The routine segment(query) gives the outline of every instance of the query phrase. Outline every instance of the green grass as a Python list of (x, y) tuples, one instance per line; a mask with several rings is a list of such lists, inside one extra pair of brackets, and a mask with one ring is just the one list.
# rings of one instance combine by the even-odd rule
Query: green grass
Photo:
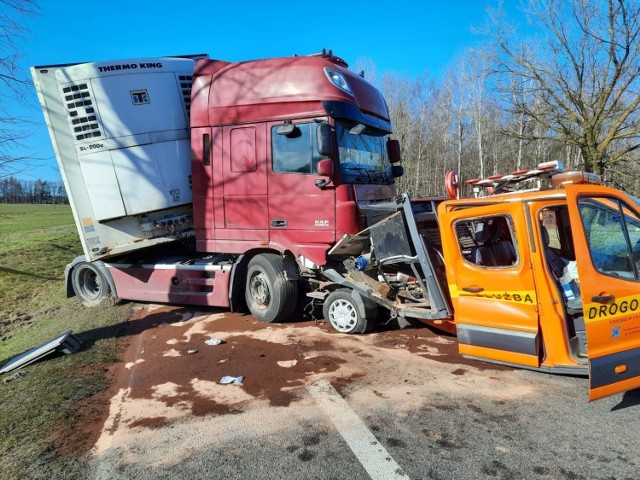
[(79, 420), (76, 411), (78, 403), (108, 386), (106, 368), (117, 359), (125, 343), (119, 336), (130, 310), (129, 305), (84, 309), (76, 299), (66, 299), (64, 280), (64, 266), (82, 252), (69, 206), (37, 205), (0, 205), (0, 366), (16, 355), (71, 329), (83, 342), (82, 351), (74, 355), (54, 356), (22, 369), (24, 375), (9, 383), (0, 383), (0, 478), (81, 478), (85, 476), (86, 460), (81, 451), (76, 455), (60, 455), (52, 441), (58, 432), (74, 436), (73, 424)]
[[(38, 309), (52, 306), (48, 300), (49, 295), (40, 295), (45, 292), (52, 293), (61, 286), (64, 275), (64, 265), (78, 255), (82, 253), (69, 206), (63, 205), (0, 205), (0, 322), (6, 321), (8, 316), (24, 313), (28, 306), (32, 308), (34, 299), (40, 300)], [(54, 295), (58, 307), (63, 297)]]

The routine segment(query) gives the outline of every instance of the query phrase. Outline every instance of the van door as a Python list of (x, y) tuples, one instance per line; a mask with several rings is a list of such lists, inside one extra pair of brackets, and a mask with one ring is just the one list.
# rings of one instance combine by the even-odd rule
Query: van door
[(589, 365), (590, 388), (589, 399), (593, 400), (640, 387), (640, 206), (620, 191), (606, 187), (590, 185), (566, 185), (571, 226), (573, 233), (586, 330)]
[(540, 339), (536, 289), (531, 266), (526, 223), (521, 204), (508, 204), (481, 206), (444, 213), (445, 203), (440, 208), (440, 214), (446, 270), (454, 311), (460, 354), (512, 364), (539, 367), (540, 363)]

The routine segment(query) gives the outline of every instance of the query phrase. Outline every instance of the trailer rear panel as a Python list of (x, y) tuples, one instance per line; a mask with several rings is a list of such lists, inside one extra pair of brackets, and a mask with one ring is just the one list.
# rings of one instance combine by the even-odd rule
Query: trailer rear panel
[(189, 110), (194, 58), (161, 57), (55, 66), (32, 67), (31, 71), (49, 130), (59, 166), (72, 207), (86, 258), (95, 260), (169, 241), (189, 235), (192, 229), (190, 173)]

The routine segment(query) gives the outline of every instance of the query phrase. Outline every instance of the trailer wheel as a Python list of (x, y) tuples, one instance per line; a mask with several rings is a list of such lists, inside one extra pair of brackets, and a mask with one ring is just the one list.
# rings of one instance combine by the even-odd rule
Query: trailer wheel
[(354, 298), (350, 289), (338, 289), (329, 294), (325, 300), (323, 306), (323, 317), (331, 324), (333, 328), (342, 333), (364, 333), (371, 330), (374, 325), (374, 321), (373, 316), (369, 310), (365, 308), (365, 315), (362, 315), (359, 305)]
[(259, 320), (267, 323), (284, 321), (290, 318), (293, 313), (297, 302), (298, 290), (297, 282), (286, 279), (283, 259), (279, 254), (259, 254), (250, 260), (247, 270), (245, 294), (246, 303), (251, 313)]
[(96, 306), (109, 297), (111, 292), (108, 282), (104, 275), (101, 273), (99, 269), (90, 263), (82, 262), (75, 267), (72, 272), (72, 286), (75, 293), (84, 305), (88, 307)]

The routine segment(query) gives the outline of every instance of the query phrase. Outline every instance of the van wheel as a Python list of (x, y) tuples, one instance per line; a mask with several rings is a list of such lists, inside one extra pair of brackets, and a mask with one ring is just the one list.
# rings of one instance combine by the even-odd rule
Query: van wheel
[(250, 312), (259, 320), (268, 323), (285, 321), (292, 316), (297, 302), (298, 290), (297, 281), (286, 280), (283, 258), (277, 254), (260, 254), (251, 259), (248, 265), (246, 278), (245, 299)]
[(348, 289), (338, 289), (329, 294), (325, 300), (323, 306), (323, 316), (332, 326), (337, 331), (343, 333), (364, 333), (370, 331), (374, 325), (374, 318), (368, 308), (365, 315), (361, 315), (358, 305), (352, 295), (352, 291)]
[(97, 267), (88, 262), (84, 262), (77, 265), (72, 272), (72, 287), (76, 295), (85, 306), (89, 307), (96, 306), (106, 299), (110, 297), (111, 290), (107, 280)]

